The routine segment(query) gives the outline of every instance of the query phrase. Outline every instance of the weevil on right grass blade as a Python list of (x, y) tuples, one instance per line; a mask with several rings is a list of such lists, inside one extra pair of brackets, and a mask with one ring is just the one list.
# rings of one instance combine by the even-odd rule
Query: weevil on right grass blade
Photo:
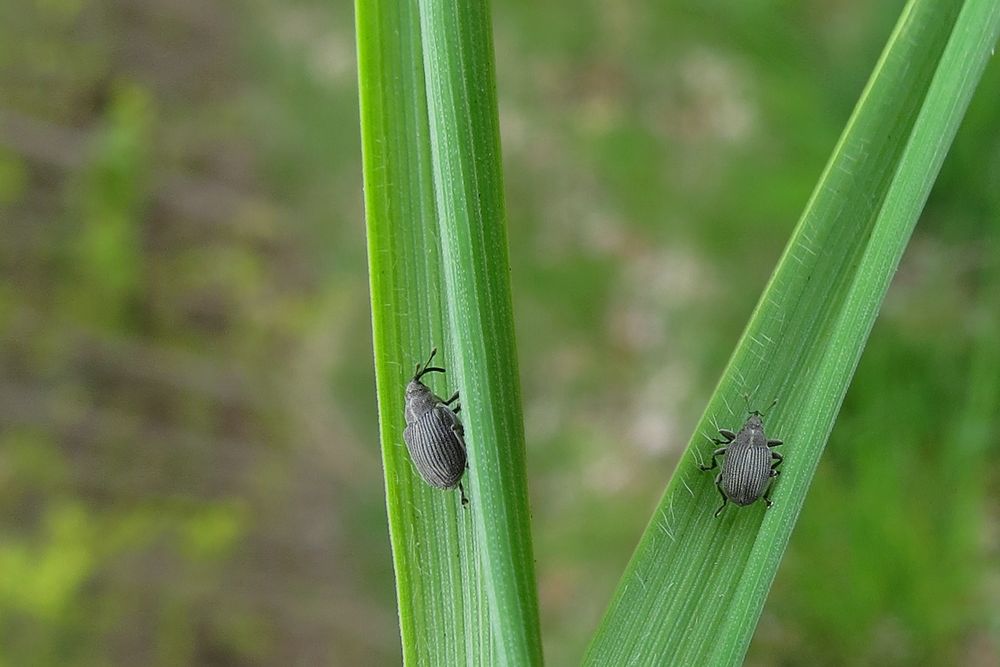
[(783, 444), (783, 440), (766, 438), (763, 422), (764, 414), (756, 410), (750, 412), (748, 404), (748, 418), (738, 433), (720, 427), (719, 432), (723, 439), (713, 438), (714, 443), (721, 446), (713, 452), (711, 466), (700, 465), (701, 470), (711, 470), (718, 466), (717, 457), (724, 456), (722, 469), (715, 480), (723, 502), (714, 516), (719, 517), (729, 500), (741, 506), (749, 505), (763, 497), (767, 507), (771, 507), (770, 492), (771, 480), (780, 474), (778, 468), (784, 457), (770, 449)]

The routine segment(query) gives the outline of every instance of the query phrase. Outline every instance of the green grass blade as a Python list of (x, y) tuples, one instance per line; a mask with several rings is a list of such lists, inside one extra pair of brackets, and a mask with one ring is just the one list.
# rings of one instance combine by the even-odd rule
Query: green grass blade
[[(434, 203), (419, 21), (416, 4), (391, 0), (357, 0), (356, 11), (366, 212), (376, 377), (389, 526), (396, 582), (404, 663), (442, 665), (474, 664), (492, 651), (492, 631), (487, 596), (483, 588), (470, 512), (459, 505), (458, 494), (430, 488), (414, 472), (403, 442), (404, 388), (417, 361), (422, 361), (436, 344), (440, 349), (437, 361), (451, 368), (439, 250), (439, 238)], [(442, 395), (457, 384), (451, 375), (427, 377), (431, 387)]]
[[(404, 659), (409, 664), (539, 664), (541, 657), (524, 462), (524, 443), (510, 297), (489, 13), (485, 6), (360, 0), (356, 3), (366, 208), (376, 373), (383, 458)], [(457, 495), (429, 488), (414, 473), (403, 443), (403, 391), (415, 365), (436, 345), (449, 375), (430, 381), (440, 395), (462, 388), (462, 412), (470, 458), (469, 508), (460, 507)]]
[(420, 7), (436, 201), (440, 221), (450, 328), (456, 356), (452, 377), (463, 390), (462, 403), (469, 457), (469, 474), (472, 514), (490, 603), (499, 664), (530, 665), (542, 663), (525, 470), (524, 438), (512, 314), (489, 3), (448, 0), (419, 0)]
[[(993, 0), (915, 0), (908, 3), (698, 426), (626, 570), (586, 656), (585, 664), (738, 664), (743, 657), (820, 456), (889, 283), (1000, 30), (1000, 6)], [(718, 426), (737, 428), (745, 418), (741, 393), (751, 391), (754, 407), (765, 409), (773, 397), (781, 400), (767, 418), (769, 436), (784, 438), (785, 465), (774, 494), (774, 507), (766, 511), (761, 503), (745, 508), (730, 505), (719, 520), (711, 516), (720, 502), (711, 474), (697, 468), (712, 453), (709, 438)]]

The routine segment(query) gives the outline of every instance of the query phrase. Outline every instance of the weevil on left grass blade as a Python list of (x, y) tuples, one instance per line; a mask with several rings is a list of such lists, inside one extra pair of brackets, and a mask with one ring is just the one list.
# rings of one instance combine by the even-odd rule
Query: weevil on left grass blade
[(770, 492), (771, 480), (780, 474), (778, 467), (783, 461), (782, 455), (770, 449), (783, 444), (783, 440), (766, 438), (763, 422), (764, 414), (755, 410), (750, 412), (748, 404), (748, 418), (738, 433), (720, 427), (719, 432), (723, 439), (713, 438), (714, 443), (721, 446), (713, 452), (711, 466), (700, 465), (701, 470), (711, 470), (718, 466), (717, 457), (724, 456), (721, 471), (714, 480), (724, 501), (715, 514), (715, 518), (721, 514), (729, 500), (741, 506), (749, 505), (763, 497), (767, 507), (771, 507)]
[(435, 347), (424, 365), (417, 364), (413, 378), (407, 385), (405, 395), (405, 427), (403, 437), (417, 472), (428, 484), (441, 489), (459, 488), (463, 505), (469, 504), (460, 481), (467, 467), (467, 458), (463, 427), (456, 414), (461, 406), (455, 403), (459, 397), (458, 391), (446, 401), (434, 394), (420, 379), (429, 372), (446, 373), (445, 368), (430, 366), (436, 352)]

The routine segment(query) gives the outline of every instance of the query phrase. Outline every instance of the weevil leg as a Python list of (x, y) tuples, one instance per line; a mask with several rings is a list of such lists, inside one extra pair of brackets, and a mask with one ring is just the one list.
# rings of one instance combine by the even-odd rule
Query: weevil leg
[[(459, 393), (457, 390), (449, 399), (443, 402), (444, 405), (450, 406), (454, 403), (459, 399)], [(452, 412), (456, 414), (460, 412), (461, 409), (461, 405), (457, 405), (452, 408)]]
[(469, 502), (465, 494), (464, 489), (461, 482), (459, 482), (458, 485), (461, 497), (461, 502), (463, 506), (468, 506)]
[[(770, 508), (773, 504), (770, 498), (773, 488), (774, 484), (772, 480), (768, 487), (763, 496), (763, 500), (764, 500), (767, 508)], [(771, 474), (772, 478), (780, 474), (780, 471), (774, 470), (772, 466)]]
[(723, 490), (721, 486), (722, 480), (722, 473), (720, 472), (717, 476), (715, 482), (718, 489), (723, 502), (722, 504), (715, 513), (714, 517), (718, 518), (726, 506), (728, 499)]
[(719, 449), (715, 450), (712, 456), (712, 465), (710, 466), (701, 465), (698, 467), (702, 470), (710, 470), (718, 467), (717, 457), (726, 453), (727, 447), (720, 447)]
[(771, 456), (773, 461), (774, 461), (771, 466), (772, 476), (775, 476), (780, 473), (776, 470), (779, 465), (783, 462), (783, 456), (776, 452), (771, 452)]
[(774, 447), (779, 446), (784, 444), (783, 440), (777, 439), (769, 439), (767, 443), (768, 448), (769, 447)]
[[(728, 429), (724, 429), (720, 428), (719, 433), (726, 439), (722, 442), (730, 442), (736, 439), (736, 434), (732, 431)], [(718, 444), (722, 444), (717, 442)]]

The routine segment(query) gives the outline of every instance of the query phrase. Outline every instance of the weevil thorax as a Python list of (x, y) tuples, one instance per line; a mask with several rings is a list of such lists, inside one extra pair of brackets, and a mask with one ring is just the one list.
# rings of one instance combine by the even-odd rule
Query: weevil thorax
[(740, 440), (744, 441), (749, 447), (767, 447), (767, 440), (764, 429), (762, 418), (758, 413), (751, 413), (740, 432)]
[(411, 424), (417, 421), (433, 409), (440, 401), (432, 391), (418, 379), (412, 379), (407, 386), (405, 396), (405, 419), (407, 424)]

